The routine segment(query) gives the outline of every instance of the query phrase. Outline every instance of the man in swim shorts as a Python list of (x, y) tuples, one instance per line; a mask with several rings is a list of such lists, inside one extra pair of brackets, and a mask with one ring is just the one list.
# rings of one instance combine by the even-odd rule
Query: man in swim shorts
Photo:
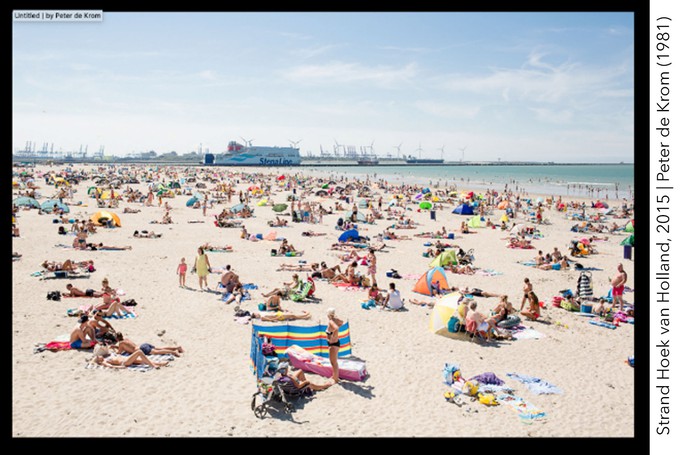
[(612, 291), (612, 309), (616, 307), (617, 301), (619, 305), (619, 311), (623, 311), (624, 304), (623, 299), (623, 293), (625, 285), (627, 281), (627, 274), (624, 269), (622, 264), (620, 262), (617, 267), (617, 273), (613, 279), (611, 279)]

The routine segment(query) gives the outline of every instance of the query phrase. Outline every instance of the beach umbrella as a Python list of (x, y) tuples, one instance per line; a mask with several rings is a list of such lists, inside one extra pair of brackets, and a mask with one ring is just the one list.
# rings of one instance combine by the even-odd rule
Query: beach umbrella
[(432, 191), (428, 188), (424, 188), (421, 192), (423, 194), (429, 193)]
[(580, 239), (580, 242), (584, 244), (584, 245), (588, 245), (590, 244), (590, 240), (589, 239), (584, 237), (585, 238)]
[(117, 214), (107, 211), (98, 211), (90, 217), (91, 221), (100, 225), (105, 225), (108, 220), (113, 220), (115, 226), (121, 227), (120, 219)]
[(199, 201), (199, 199), (198, 199), (194, 196), (189, 199), (186, 204), (187, 207), (192, 207), (195, 203)]
[(326, 184), (322, 185), (321, 188), (326, 189), (328, 189), (329, 185), (327, 182)]
[(234, 213), (241, 211), (245, 206), (245, 204), (241, 203), (235, 205), (229, 210)]
[(255, 204), (258, 206), (263, 206), (267, 203), (268, 199), (267, 198), (263, 198)]
[(439, 202), (440, 200), (441, 199), (437, 196), (433, 196), (435, 197), (432, 197), (432, 201), (435, 202)]
[(497, 206), (498, 209), (504, 210), (508, 207), (508, 203), (509, 204), (507, 200), (502, 200)]
[(421, 209), (428, 210), (432, 208), (432, 204), (430, 202), (424, 201), (420, 203), (419, 206)]
[(70, 185), (68, 181), (61, 177), (56, 177), (55, 179), (54, 177), (54, 182), (55, 186), (62, 185)]
[(423, 193), (418, 193), (415, 197), (414, 199), (417, 201), (421, 200), (423, 197)]
[(634, 247), (634, 233), (627, 237), (627, 238), (620, 242), (620, 245), (629, 246)]
[(359, 239), (359, 234), (357, 230), (355, 229), (351, 229), (346, 231), (345, 231), (338, 237), (338, 241), (341, 242), (345, 242), (356, 239)]
[(194, 194), (193, 192), (192, 197), (196, 198), (196, 199), (201, 201), (205, 199), (205, 194), (199, 191), (194, 191)]
[(281, 175), (277, 177), (278, 178), (276, 179), (280, 181), (285, 180), (285, 175)]
[(452, 211), (452, 213), (454, 213), (462, 215), (471, 215), (474, 213), (472, 207), (466, 204), (461, 204)]
[(94, 192), (100, 191), (99, 190), (96, 186), (92, 186), (88, 188), (87, 192), (88, 196)]
[(46, 212), (52, 212), (55, 204), (57, 205), (59, 209), (63, 210), (65, 213), (69, 213), (70, 211), (69, 207), (65, 204), (62, 203), (55, 199), (49, 199), (51, 200), (44, 201), (41, 205), (41, 209)]
[[(452, 292), (440, 298), (432, 310), (429, 322), (429, 331), (436, 334), (446, 336), (453, 336), (454, 334), (448, 331), (448, 323), (452, 316), (455, 316), (458, 305), (458, 301), (462, 295), (458, 292)], [(465, 323), (465, 321), (461, 321), (461, 325)]]
[(283, 203), (278, 203), (280, 204), (276, 204), (272, 207), (273, 211), (278, 212), (276, 213), (284, 211), (288, 206), (287, 204)]
[(317, 191), (316, 191), (315, 195), (318, 196), (327, 196), (329, 194), (327, 190), (322, 189)]
[(630, 220), (626, 225), (624, 229), (625, 232), (628, 232), (633, 233), (634, 231), (634, 220)]
[(13, 204), (17, 206), (29, 206), (37, 208), (41, 208), (40, 203), (34, 198), (29, 197), (25, 196), (21, 196), (13, 200)]

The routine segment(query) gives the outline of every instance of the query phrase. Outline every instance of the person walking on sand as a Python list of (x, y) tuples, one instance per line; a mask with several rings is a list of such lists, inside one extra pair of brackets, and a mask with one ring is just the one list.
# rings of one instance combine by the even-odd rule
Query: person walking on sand
[(610, 280), (612, 287), (612, 310), (616, 307), (617, 301), (619, 304), (619, 311), (623, 312), (624, 307), (623, 294), (624, 288), (627, 281), (627, 274), (624, 269), (622, 264), (620, 262), (617, 267), (617, 273), (614, 278)]
[(337, 384), (340, 380), (339, 373), (338, 354), (340, 346), (339, 335), (339, 328), (345, 323), (336, 316), (334, 307), (327, 310), (328, 322), (326, 332), (329, 348), (329, 359), (333, 370), (332, 381)]
[(179, 287), (186, 287), (186, 274), (188, 267), (188, 266), (185, 261), (185, 259), (183, 256), (180, 263), (177, 268), (177, 273), (179, 276)]
[(197, 273), (199, 280), (199, 287), (202, 292), (203, 290), (203, 285), (205, 284), (207, 290), (210, 290), (207, 281), (207, 277), (210, 272), (210, 263), (207, 255), (202, 247), (199, 247), (197, 256), (194, 263), (193, 270)]

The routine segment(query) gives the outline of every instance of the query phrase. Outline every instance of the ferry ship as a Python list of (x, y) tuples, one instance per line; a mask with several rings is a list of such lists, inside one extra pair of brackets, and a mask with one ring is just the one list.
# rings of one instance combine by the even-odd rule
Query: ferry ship
[(220, 155), (206, 154), (204, 158), (204, 164), (208, 165), (231, 166), (299, 166), (301, 163), (299, 148), (289, 147), (263, 146), (245, 146), (235, 141), (230, 141), (227, 148), (227, 152)]
[(412, 156), (409, 155), (405, 161), (408, 164), (442, 164), (444, 163), (444, 159), (428, 159), (416, 158)]

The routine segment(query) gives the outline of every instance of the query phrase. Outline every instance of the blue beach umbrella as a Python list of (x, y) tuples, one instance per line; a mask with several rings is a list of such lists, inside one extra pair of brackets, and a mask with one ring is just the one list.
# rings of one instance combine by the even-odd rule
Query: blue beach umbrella
[(193, 197), (192, 197), (187, 201), (186, 206), (189, 207), (193, 206), (195, 203), (199, 201), (195, 196)]
[(25, 196), (21, 196), (13, 200), (13, 204), (17, 206), (29, 206), (37, 208), (41, 208), (40, 204), (36, 199), (29, 197)]
[(41, 204), (41, 209), (46, 212), (52, 212), (55, 205), (56, 204), (59, 209), (63, 210), (64, 213), (69, 213), (70, 211), (69, 207), (65, 204), (64, 204), (58, 201), (60, 200), (51, 199), (46, 201)]

